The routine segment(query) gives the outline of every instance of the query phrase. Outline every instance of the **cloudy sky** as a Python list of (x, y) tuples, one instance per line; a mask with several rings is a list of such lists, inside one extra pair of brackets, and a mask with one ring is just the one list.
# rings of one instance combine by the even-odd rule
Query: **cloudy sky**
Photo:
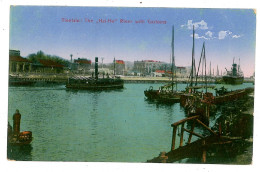
[(255, 47), (256, 19), (254, 11), (249, 9), (199, 9), (177, 8), (132, 8), (70, 7), (15, 6), (11, 7), (10, 22), (10, 49), (16, 49), (20, 50), (23, 57), (41, 50), (47, 54), (57, 55), (69, 60), (72, 53), (74, 58), (82, 57), (91, 59), (93, 61), (95, 57), (103, 57), (105, 62), (112, 62), (114, 57), (125, 61), (146, 60), (154, 60), (170, 62), (171, 48), (172, 27), (174, 24), (175, 32), (175, 62), (177, 66), (187, 66), (191, 65), (192, 44), (192, 28), (195, 27), (195, 58), (198, 63), (203, 42), (205, 41), (207, 62), (211, 62), (211, 66), (216, 70), (217, 65), (224, 72), (225, 68), (230, 69), (234, 57), (236, 62), (240, 60), (241, 68), (246, 76), (251, 76), (254, 71)]

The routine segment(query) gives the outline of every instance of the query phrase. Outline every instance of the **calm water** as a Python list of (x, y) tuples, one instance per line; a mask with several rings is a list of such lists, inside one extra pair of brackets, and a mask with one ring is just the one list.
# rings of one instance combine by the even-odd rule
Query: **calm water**
[[(23, 152), (18, 150), (18, 152), (14, 159), (22, 160), (45, 161), (95, 161), (104, 162), (143, 162), (156, 156), (162, 151), (170, 151), (172, 132), (171, 124), (186, 117), (184, 112), (179, 104), (169, 105), (160, 105), (146, 100), (143, 91), (151, 85), (156, 89), (163, 84), (125, 84), (125, 89), (114, 91), (95, 92), (85, 91), (67, 91), (64, 86), (46, 87), (9, 87), (9, 109), (8, 120), (12, 125), (12, 116), (16, 109), (19, 109), (22, 116), (21, 127), (21, 131), (32, 130), (34, 139), (29, 150)], [(245, 88), (253, 84), (244, 84), (239, 86), (233, 86), (229, 89)], [(182, 89), (187, 85), (179, 84), (177, 88)], [(197, 132), (203, 132), (198, 130)]]

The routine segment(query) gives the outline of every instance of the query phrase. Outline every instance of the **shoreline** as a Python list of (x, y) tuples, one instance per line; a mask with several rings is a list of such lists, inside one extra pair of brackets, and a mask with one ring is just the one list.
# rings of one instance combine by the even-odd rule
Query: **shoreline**
[[(20, 74), (18, 75), (11, 75), (13, 76), (26, 81), (27, 80), (39, 82), (45, 82), (62, 83), (66, 83), (69, 77), (71, 77), (71, 75), (67, 74)], [(173, 80), (169, 77), (149, 77), (131, 76), (120, 76), (122, 80), (124, 80), (125, 83), (169, 83)], [(189, 82), (189, 78), (176, 78), (175, 77), (174, 82), (181, 83), (187, 83)], [(207, 83), (214, 84), (218, 78), (214, 77), (216, 78), (207, 78)], [(244, 81), (244, 83), (254, 83), (254, 79), (250, 78), (245, 78)], [(203, 78), (198, 78), (197, 82), (200, 83), (205, 83), (205, 81), (201, 79)], [(75, 75), (78, 76), (90, 77), (92, 76), (86, 75)]]

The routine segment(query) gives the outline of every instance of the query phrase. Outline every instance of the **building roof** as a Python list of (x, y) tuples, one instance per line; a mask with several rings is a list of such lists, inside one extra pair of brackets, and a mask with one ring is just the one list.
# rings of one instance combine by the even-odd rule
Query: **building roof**
[(165, 73), (165, 71), (163, 70), (157, 70), (154, 72), (161, 73)]
[(124, 64), (126, 63), (122, 60), (116, 60), (116, 64)]
[(9, 61), (20, 62), (27, 62), (31, 63), (31, 61), (27, 60), (29, 59), (23, 58), (20, 56), (14, 55), (10, 55), (9, 57)]
[(144, 60), (144, 62), (159, 62), (161, 61), (149, 60)]
[(82, 59), (78, 58), (79, 59), (75, 59), (74, 62), (80, 64), (91, 64), (91, 60), (86, 59)]
[(50, 60), (42, 59), (40, 59), (38, 60), (40, 64), (46, 67), (64, 67), (64, 65), (62, 65), (54, 61)]

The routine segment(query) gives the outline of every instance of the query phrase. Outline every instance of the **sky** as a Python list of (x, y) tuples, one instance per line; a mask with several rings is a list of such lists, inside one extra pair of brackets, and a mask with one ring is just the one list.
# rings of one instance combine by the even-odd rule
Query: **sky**
[[(10, 49), (20, 50), (23, 57), (41, 50), (46, 54), (56, 55), (69, 60), (72, 53), (74, 58), (87, 58), (93, 61), (95, 57), (103, 57), (105, 63), (112, 62), (114, 58), (127, 61), (146, 60), (154, 60), (166, 62), (170, 63), (171, 52), (172, 28), (174, 25), (174, 42), (175, 62), (177, 66), (190, 66), (192, 54), (192, 27), (195, 26), (195, 57), (197, 65), (199, 60), (203, 42), (205, 41), (207, 63), (207, 67), (211, 61), (211, 69), (216, 71), (217, 65), (219, 70), (224, 72), (225, 68), (230, 69), (234, 58), (237, 63), (240, 61), (241, 68), (246, 77), (253, 75), (255, 68), (256, 17), (253, 9), (211, 9), (171, 8), (103, 7), (87, 7), (43, 6), (12, 6), (10, 10)], [(142, 20), (144, 23), (135, 23)]]

